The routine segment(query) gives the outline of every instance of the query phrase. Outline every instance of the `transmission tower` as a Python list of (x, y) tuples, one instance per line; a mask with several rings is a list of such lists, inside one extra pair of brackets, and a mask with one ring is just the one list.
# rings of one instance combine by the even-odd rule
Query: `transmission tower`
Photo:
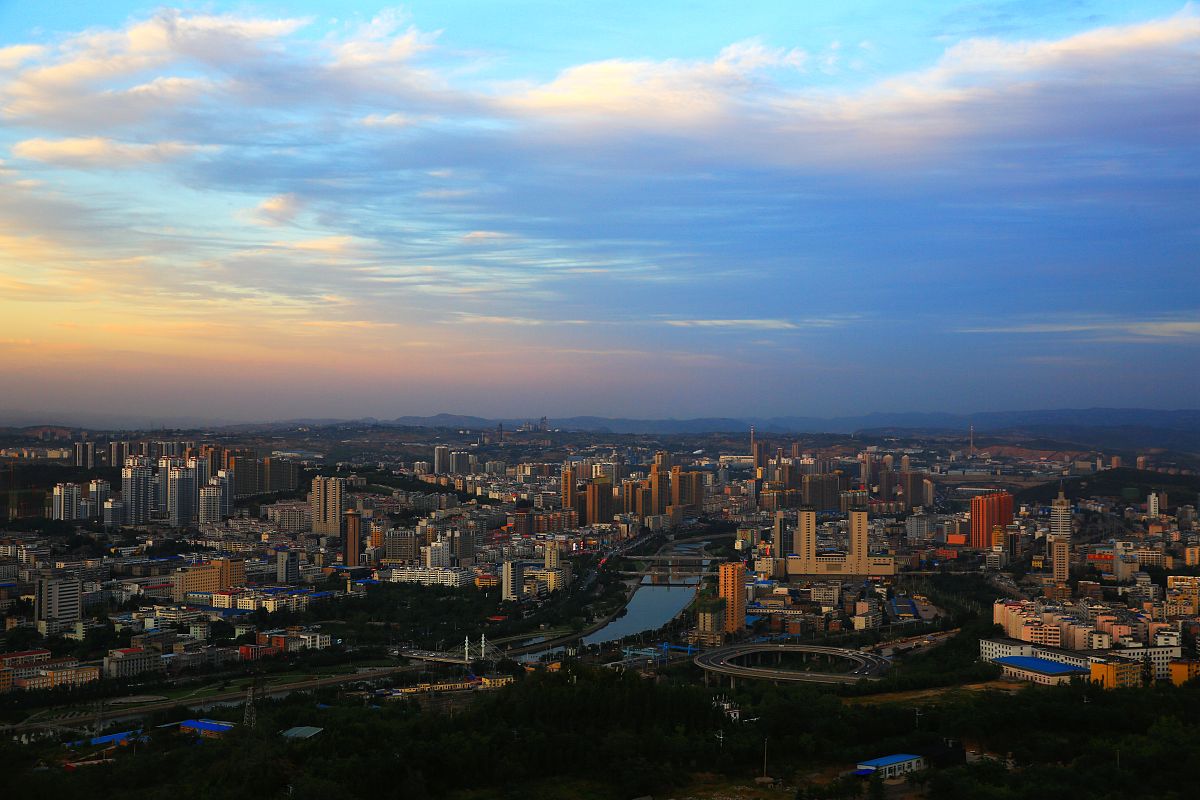
[(244, 710), (244, 716), (243, 723), (247, 728), (252, 729), (256, 726), (257, 717), (256, 708), (256, 696), (258, 684), (258, 680), (256, 677), (253, 682), (247, 686), (247, 692)]

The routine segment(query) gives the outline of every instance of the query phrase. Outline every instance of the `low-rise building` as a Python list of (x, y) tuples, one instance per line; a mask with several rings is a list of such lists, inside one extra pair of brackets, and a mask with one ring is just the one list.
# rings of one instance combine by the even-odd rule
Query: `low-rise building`
[(1138, 663), (1121, 659), (1110, 659), (1102, 661), (1095, 661), (1090, 664), (1090, 681), (1099, 684), (1106, 689), (1111, 689), (1141, 687), (1142, 683), (1142, 667)]
[(1055, 685), (1070, 682), (1073, 678), (1086, 677), (1090, 674), (1089, 670), (1033, 656), (1009, 656), (994, 659), (1002, 668), (1004, 677), (1017, 680), (1021, 680), (1044, 685)]
[(106, 678), (125, 678), (148, 672), (157, 671), (162, 668), (162, 658), (159, 652), (138, 647), (111, 649), (103, 661), (103, 673)]
[(926, 769), (927, 763), (923, 756), (910, 754), (896, 754), (859, 762), (854, 773), (865, 777), (877, 774), (886, 779)]

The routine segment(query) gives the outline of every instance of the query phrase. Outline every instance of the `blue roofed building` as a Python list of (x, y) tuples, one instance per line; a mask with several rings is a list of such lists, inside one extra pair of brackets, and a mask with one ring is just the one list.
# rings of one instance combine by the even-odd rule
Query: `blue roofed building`
[(895, 754), (864, 761), (858, 763), (854, 774), (865, 777), (877, 774), (886, 779), (925, 769), (928, 765), (924, 756), (911, 754)]
[(189, 719), (178, 723), (180, 733), (191, 733), (206, 738), (218, 738), (234, 728), (236, 723), (207, 719)]
[(1003, 677), (1046, 685), (1055, 685), (1070, 682), (1073, 678), (1089, 676), (1089, 671), (1083, 668), (1033, 656), (1004, 656), (992, 660), (1003, 668)]

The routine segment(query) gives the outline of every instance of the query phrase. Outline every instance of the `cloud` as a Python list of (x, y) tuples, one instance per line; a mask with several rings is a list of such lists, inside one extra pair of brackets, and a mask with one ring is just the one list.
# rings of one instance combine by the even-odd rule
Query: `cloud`
[(431, 48), (439, 33), (426, 33), (411, 25), (405, 28), (406, 14), (394, 9), (383, 12), (358, 29), (355, 35), (334, 47), (335, 63), (340, 67), (368, 68), (407, 62), (419, 54)]
[[(881, 79), (829, 80), (822, 69), (847, 68), (867, 51), (847, 31), (844, 46), (804, 50), (748, 38), (695, 59), (597, 59), (536, 80), (496, 84), (471, 69), (475, 55), (446, 47), (393, 11), (355, 28), (298, 19), (164, 12), (109, 30), (39, 35), (39, 43), (0, 49), (0, 125), (18, 142), (0, 179), (0, 217), (9, 225), (0, 277), (10, 296), (49, 304), (65, 291), (122, 309), (158, 308), (219, 325), (230, 342), (242, 334), (234, 315), (270, 317), (271, 334), (303, 329), (334, 347), (341, 331), (384, 347), (438, 323), (439, 340), (492, 339), (500, 353), (550, 332), (556, 344), (613, 353), (668, 339), (719, 353), (751, 352), (750, 339), (796, 346), (803, 330), (846, 328), (830, 340), (831, 359), (894, 352), (896, 366), (916, 359), (876, 317), (881, 310), (941, 307), (944, 328), (1162, 344), (1196, 342), (1195, 318), (1177, 310), (1195, 281), (1185, 235), (1198, 172), (1199, 26), (1193, 14), (1045, 40), (959, 42), (925, 68)], [(970, 318), (968, 296), (1003, 296), (1021, 285), (1021, 308), (1058, 308), (1054, 316), (989, 322)], [(1115, 299), (1142, 268), (1146, 284), (1173, 289), (1140, 294), (1146, 319), (1134, 320)], [(139, 166), (130, 180), (101, 180), (41, 166)], [(912, 325), (913, 354), (930, 332)], [(25, 333), (9, 318), (0, 334)], [(521, 71), (515, 54), (503, 71)]]
[[(805, 59), (757, 43), (733, 45), (712, 61), (639, 61), (612, 59), (567, 67), (550, 82), (511, 90), (495, 98), (497, 108), (540, 125), (570, 126), (570, 135), (591, 145), (595, 140), (628, 138), (631, 131), (695, 145), (695, 149), (677, 150), (672, 163), (681, 159), (812, 168), (835, 164), (861, 172), (943, 160), (991, 147), (1012, 155), (1014, 142), (1037, 145), (1047, 137), (1101, 141), (1189, 142), (1199, 121), (1196, 102), (1200, 72), (1179, 68), (1200, 56), (1200, 17), (1187, 12), (1165, 19), (1095, 30), (1056, 40), (1012, 42), (978, 38), (954, 45), (932, 67), (878, 81), (861, 89), (835, 90), (773, 79), (767, 67)], [(824, 60), (832, 66), (839, 50), (832, 48)], [(540, 140), (552, 140), (554, 135), (537, 131)]]
[(212, 148), (176, 142), (160, 142), (149, 144), (119, 142), (102, 137), (78, 137), (52, 140), (37, 138), (20, 141), (12, 145), (12, 154), (20, 158), (67, 166), (111, 168), (124, 168), (143, 164), (169, 161)]
[(664, 320), (663, 324), (674, 327), (767, 330), (796, 330), (799, 326), (787, 320), (779, 319), (686, 319), (684, 320)]
[(548, 325), (569, 325), (574, 326), (607, 324), (599, 321), (579, 319), (546, 319), (516, 316), (492, 315), (483, 315), (466, 312), (456, 312), (453, 322), (458, 323), (526, 327), (534, 327)]
[(811, 318), (795, 320), (773, 318), (753, 319), (672, 319), (662, 320), (662, 324), (674, 327), (691, 328), (706, 328), (752, 330), (776, 330), (780, 331), (819, 328), (830, 328), (842, 326), (855, 317)]
[(959, 329), (958, 333), (975, 334), (1024, 335), (1068, 335), (1089, 338), (1100, 338), (1119, 337), (1127, 341), (1182, 340), (1200, 337), (1200, 322), (1195, 317), (1188, 319), (1144, 319), (1132, 320), (1110, 319), (1068, 319), (1062, 322), (1041, 322), (1002, 324)]
[(45, 51), (44, 47), (36, 45), (13, 45), (5, 47), (0, 47), (0, 70), (10, 70), (31, 59), (38, 57)]
[(368, 320), (305, 320), (300, 322), (301, 326), (328, 329), (345, 329), (366, 330), (387, 329), (399, 327), (397, 323)]
[(511, 234), (495, 231), (478, 230), (464, 234), (461, 238), (464, 243), (483, 243), (507, 240), (513, 238)]
[(254, 218), (256, 222), (266, 225), (277, 226), (291, 223), (303, 208), (304, 204), (294, 193), (286, 193), (271, 197), (261, 202), (255, 210)]
[(296, 250), (312, 252), (331, 255), (348, 253), (360, 250), (369, 243), (356, 237), (345, 235), (334, 235), (310, 240), (273, 242), (273, 246)]
[(386, 115), (374, 114), (367, 115), (360, 120), (362, 125), (366, 127), (376, 127), (397, 128), (408, 127), (414, 124), (413, 118), (397, 113), (391, 113)]

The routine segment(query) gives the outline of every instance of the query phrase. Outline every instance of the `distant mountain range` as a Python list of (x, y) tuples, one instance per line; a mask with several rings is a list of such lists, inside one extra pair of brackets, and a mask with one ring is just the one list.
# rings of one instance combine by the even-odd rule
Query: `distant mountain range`
[[(721, 432), (747, 432), (751, 426), (767, 434), (808, 433), (848, 434), (858, 432), (895, 430), (933, 432), (967, 431), (972, 424), (977, 433), (1022, 431), (1034, 436), (1094, 429), (1156, 432), (1156, 439), (1169, 432), (1179, 432), (1184, 440), (1194, 440), (1200, 433), (1200, 410), (1163, 410), (1128, 408), (1091, 408), (988, 412), (957, 414), (930, 412), (895, 412), (825, 418), (801, 416), (755, 417), (717, 417), (682, 419), (639, 419), (580, 416), (548, 419), (551, 427), (562, 430), (622, 434), (691, 434)], [(511, 431), (529, 419), (491, 418), (441, 413), (430, 416), (403, 416), (388, 420), (369, 417), (357, 419), (309, 418), (257, 423), (188, 419), (163, 419), (158, 424), (165, 427), (210, 428), (217, 426), (230, 430), (301, 425), (317, 426), (358, 423), (430, 428), (477, 429), (494, 428), (501, 423)], [(81, 413), (74, 422), (65, 421), (66, 414), (43, 419), (27, 413), (0, 414), (0, 423), (15, 426), (52, 425), (75, 426), (83, 424), (100, 429), (141, 428), (145, 426), (114, 417), (99, 419)]]
[[(933, 431), (967, 431), (972, 424), (979, 433), (1027, 428), (1032, 430), (1055, 428), (1149, 428), (1159, 430), (1200, 431), (1200, 410), (1169, 410), (1092, 408), (1021, 411), (985, 412), (969, 415), (941, 413), (884, 413), (828, 418), (793, 416), (758, 418), (629, 419), (586, 416), (550, 419), (551, 427), (565, 430), (635, 434), (679, 434), (747, 431), (752, 426), (765, 433), (852, 433), (861, 431), (895, 429)], [(468, 428), (494, 428), (501, 422), (510, 429), (526, 421), (522, 419), (494, 419), (443, 413), (431, 416), (404, 416), (378, 423), (415, 427)]]

